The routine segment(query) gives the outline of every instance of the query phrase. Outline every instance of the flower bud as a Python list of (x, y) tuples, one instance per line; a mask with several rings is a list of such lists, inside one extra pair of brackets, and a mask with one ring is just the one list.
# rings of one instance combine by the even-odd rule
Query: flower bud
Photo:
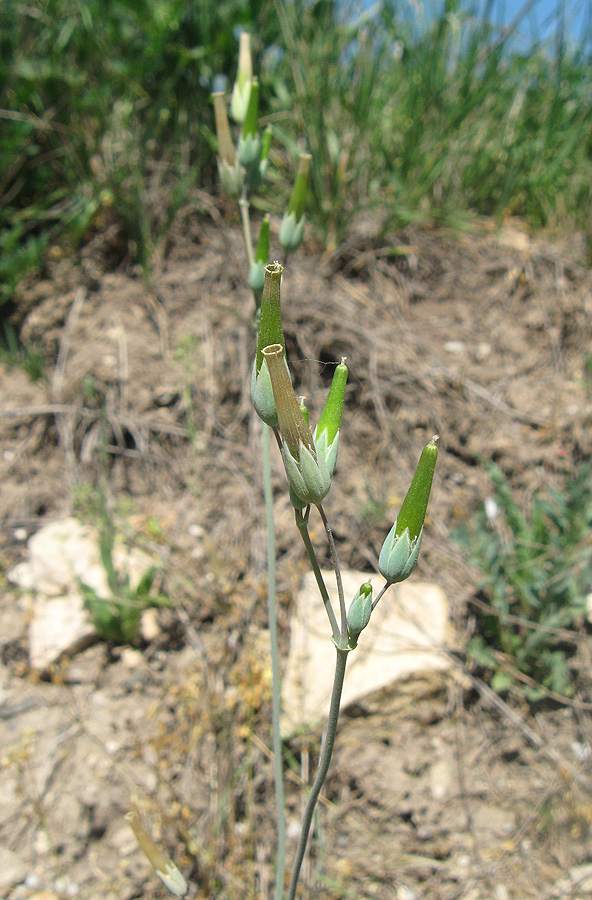
[(295, 213), (291, 212), (284, 215), (281, 222), (278, 238), (281, 246), (288, 253), (293, 253), (297, 250), (303, 240), (305, 219), (304, 216), (297, 222)]
[(379, 558), (379, 570), (390, 585), (406, 579), (414, 569), (418, 559), (427, 507), (438, 453), (436, 443), (437, 435), (423, 450), (415, 473), (399, 514), (384, 543)]
[(260, 231), (259, 238), (253, 261), (250, 267), (249, 274), (249, 285), (255, 294), (258, 302), (263, 290), (265, 278), (265, 266), (267, 265), (269, 252), (270, 220), (267, 214), (262, 221)]
[(141, 825), (136, 812), (128, 812), (125, 817), (136, 838), (141, 849), (154, 869), (156, 874), (168, 891), (177, 897), (183, 897), (187, 893), (188, 887), (183, 876), (173, 861), (165, 855), (153, 841)]
[(221, 184), (226, 194), (233, 199), (237, 199), (241, 194), (244, 182), (245, 172), (240, 164), (231, 166), (224, 160), (218, 159), (218, 170)]
[(298, 249), (302, 240), (304, 231), (304, 208), (308, 186), (311, 158), (310, 154), (301, 154), (297, 174), (288, 208), (284, 215), (280, 226), (279, 237), (280, 244), (286, 252), (291, 253)]
[(247, 113), (251, 89), (252, 69), (252, 63), (250, 41), (250, 35), (246, 32), (241, 32), (239, 40), (239, 59), (237, 77), (233, 87), (231, 99), (231, 113), (235, 121), (239, 123), (243, 123)]
[(336, 462), (339, 442), (340, 426), (342, 416), (348, 372), (344, 357), (335, 370), (330, 389), (322, 412), (314, 432), (314, 439), (318, 452), (324, 455), (330, 474), (334, 473)]
[(282, 442), (281, 452), (290, 485), (298, 498), (306, 504), (320, 504), (329, 491), (331, 480), (323, 457), (318, 455), (310, 429), (302, 414), (284, 362), (284, 347), (278, 343), (264, 348), (263, 355), (268, 367), (273, 390)]
[(258, 167), (260, 158), (261, 148), (261, 139), (258, 133), (259, 101), (259, 85), (257, 79), (253, 78), (251, 84), (249, 103), (240, 138), (238, 144), (238, 154), (239, 162), (247, 169)]
[(372, 585), (368, 582), (362, 584), (355, 596), (350, 606), (347, 616), (347, 621), (349, 640), (349, 649), (354, 649), (357, 645), (358, 639), (361, 632), (368, 624), (372, 613)]

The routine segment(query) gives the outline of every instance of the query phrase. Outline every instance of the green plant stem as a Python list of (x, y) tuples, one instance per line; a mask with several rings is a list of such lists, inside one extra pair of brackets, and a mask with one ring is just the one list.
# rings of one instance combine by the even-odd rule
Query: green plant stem
[(277, 815), (277, 839), (276, 862), (275, 900), (281, 900), (284, 886), (286, 851), (286, 831), (283, 780), (283, 763), (280, 729), (280, 676), (277, 622), (275, 529), (271, 475), (270, 437), (271, 428), (264, 424), (262, 435), (262, 471), (266, 518), (267, 544), (268, 598), (268, 616), (270, 640), (272, 679), (272, 720), (275, 788)]
[(348, 637), (347, 616), (340, 567), (332, 531), (322, 506), (320, 503), (317, 507), (324, 525), (329, 545), (336, 578), (340, 606), (341, 620), (341, 639), (345, 642), (344, 646), (347, 646)]
[(340, 631), (331, 602), (318, 562), (310, 537), (308, 529), (308, 514), (304, 516), (300, 510), (295, 510), (296, 522), (306, 549), (309, 560), (331, 625), (333, 641), (338, 640), (340, 636)]
[(388, 581), (382, 588), (374, 600), (372, 604), (372, 611), (375, 609), (379, 601), (386, 592), (391, 585)]
[(300, 871), (306, 848), (313, 816), (320, 793), (327, 776), (334, 746), (347, 659), (348, 650), (336, 648), (337, 658), (329, 713), (326, 731), (322, 747), (318, 770), (309, 795), (304, 812), (300, 836), (288, 891), (287, 900), (294, 900), (299, 879)]

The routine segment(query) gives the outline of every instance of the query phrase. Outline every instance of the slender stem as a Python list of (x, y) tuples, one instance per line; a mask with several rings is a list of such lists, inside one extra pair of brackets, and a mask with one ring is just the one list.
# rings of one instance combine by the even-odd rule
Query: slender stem
[(314, 811), (323, 785), (326, 779), (330, 764), (335, 741), (341, 697), (344, 680), (348, 650), (336, 648), (337, 656), (330, 708), (327, 725), (322, 747), (318, 770), (308, 798), (303, 817), (301, 831), (288, 892), (287, 900), (294, 900), (302, 864), (307, 844)]
[(332, 532), (322, 506), (319, 504), (317, 508), (322, 519), (326, 532), (331, 554), (333, 566), (335, 571), (340, 606), (341, 620), (341, 638), (347, 643), (348, 636), (347, 619), (347, 614), (345, 604), (344, 593), (339, 562)]
[(249, 202), (245, 196), (242, 196), (238, 201), (241, 216), (242, 230), (244, 243), (247, 256), (247, 261), (250, 268), (254, 260), (254, 255), (250, 225), (249, 206)]
[(326, 586), (320, 569), (314, 548), (313, 548), (308, 529), (308, 516), (303, 515), (301, 511), (295, 509), (296, 522), (306, 549), (308, 557), (318, 585), (332, 629), (332, 636), (334, 641), (340, 637), (340, 631)]
[(286, 833), (283, 778), (283, 762), (280, 729), (280, 675), (277, 624), (275, 531), (271, 475), (270, 427), (264, 424), (262, 436), (262, 470), (266, 518), (267, 543), (268, 599), (268, 617), (270, 640), (272, 679), (272, 720), (275, 788), (277, 815), (277, 846), (275, 892), (275, 900), (282, 900), (284, 886), (286, 851)]
[(391, 582), (386, 582), (374, 600), (372, 604), (372, 611), (375, 609), (379, 601), (386, 592), (391, 585)]

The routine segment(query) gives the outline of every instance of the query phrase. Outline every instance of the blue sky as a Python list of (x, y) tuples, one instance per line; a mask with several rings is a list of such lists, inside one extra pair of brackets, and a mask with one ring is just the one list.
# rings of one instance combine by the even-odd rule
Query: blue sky
[[(519, 32), (528, 43), (539, 38), (548, 39), (556, 35), (559, 23), (564, 18), (566, 37), (577, 43), (587, 36), (589, 42), (592, 36), (587, 32), (591, 26), (590, 16), (592, 0), (531, 0), (531, 8), (524, 16), (519, 26)], [(524, 0), (497, 0), (494, 7), (494, 19), (497, 24), (507, 24), (528, 5)]]

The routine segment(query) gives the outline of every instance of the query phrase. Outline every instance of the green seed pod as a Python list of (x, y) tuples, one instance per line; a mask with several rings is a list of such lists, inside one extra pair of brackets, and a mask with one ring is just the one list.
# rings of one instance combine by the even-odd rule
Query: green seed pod
[(423, 450), (415, 473), (399, 514), (382, 547), (379, 558), (379, 570), (390, 585), (407, 579), (414, 568), (418, 559), (429, 497), (438, 453), (436, 443), (438, 438), (434, 437), (430, 443)]
[(322, 412), (314, 432), (314, 437), (318, 452), (324, 455), (330, 474), (334, 472), (337, 458), (340, 430), (348, 373), (344, 357), (335, 370), (331, 386)]
[(259, 84), (257, 78), (252, 78), (251, 83), (249, 101), (246, 115), (244, 121), (241, 136), (244, 140), (248, 137), (254, 137), (258, 135), (259, 101)]
[(294, 212), (296, 221), (299, 222), (303, 215), (308, 187), (311, 159), (311, 154), (300, 154), (299, 163), (296, 177), (291, 197), (287, 211), (288, 214)]
[(281, 222), (278, 237), (281, 247), (288, 253), (294, 253), (298, 248), (302, 241), (304, 233), (305, 218), (303, 215), (298, 222), (296, 218), (296, 213), (293, 211), (284, 215)]
[(355, 596), (350, 606), (347, 616), (347, 620), (349, 640), (349, 649), (354, 649), (357, 645), (358, 639), (361, 632), (368, 624), (372, 613), (372, 585), (368, 582), (362, 584)]
[(410, 486), (397, 518), (397, 534), (401, 535), (407, 527), (412, 542), (419, 536), (424, 524), (438, 453), (437, 442), (439, 436), (435, 436), (432, 440), (423, 450)]
[(265, 267), (263, 263), (255, 261), (250, 265), (248, 278), (250, 287), (258, 299), (261, 295), (264, 287), (265, 271)]
[(281, 283), (283, 268), (277, 261), (272, 264), (265, 266), (265, 278), (260, 310), (256, 362), (256, 373), (259, 374), (263, 361), (263, 349), (273, 344), (278, 344), (285, 347), (285, 341), (282, 327), (280, 299)]
[(222, 159), (218, 159), (218, 170), (221, 184), (225, 193), (232, 199), (237, 199), (241, 194), (244, 182), (245, 172), (242, 166), (239, 164), (232, 166)]
[(235, 121), (239, 123), (243, 123), (247, 113), (251, 89), (252, 73), (252, 62), (250, 42), (250, 34), (242, 32), (239, 39), (239, 59), (237, 77), (233, 87), (231, 99), (231, 113)]
[(306, 504), (320, 504), (330, 489), (331, 480), (323, 457), (318, 455), (310, 429), (302, 414), (284, 362), (284, 347), (278, 343), (262, 349), (263, 355), (268, 367), (274, 395), (280, 433), (282, 438), (281, 454), (290, 485), (298, 498)]
[(257, 246), (255, 253), (255, 261), (262, 263), (264, 266), (268, 264), (270, 236), (270, 218), (267, 213), (262, 220), (259, 235)]

